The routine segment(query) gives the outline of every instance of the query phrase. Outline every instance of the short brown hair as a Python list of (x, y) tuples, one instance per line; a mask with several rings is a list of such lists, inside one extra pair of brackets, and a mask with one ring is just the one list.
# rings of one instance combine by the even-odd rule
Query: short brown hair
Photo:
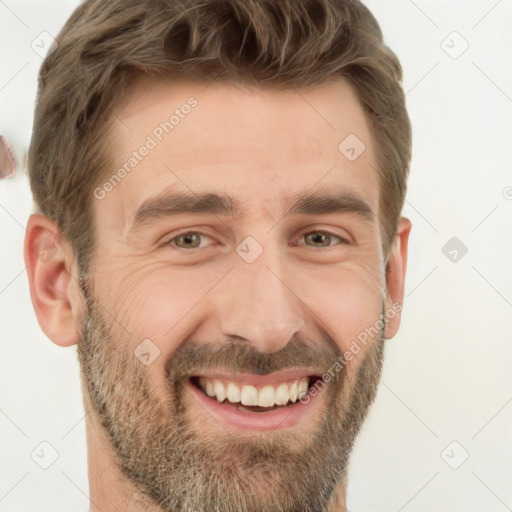
[(384, 44), (381, 29), (371, 12), (358, 0), (85, 0), (73, 13), (56, 38), (58, 46), (43, 62), (39, 75), (39, 86), (28, 163), (31, 186), (37, 211), (54, 220), (73, 248), (81, 270), (85, 273), (94, 248), (94, 228), (92, 224), (92, 192), (97, 184), (112, 171), (107, 134), (113, 120), (112, 110), (136, 78), (145, 75), (168, 78), (185, 77), (208, 81), (219, 77), (233, 83), (250, 83), (263, 86), (281, 85), (298, 88), (313, 86), (333, 77), (345, 77), (354, 86), (369, 120), (377, 149), (383, 243), (386, 254), (394, 238), (405, 197), (411, 154), (411, 129), (402, 86), (402, 70), (396, 55)]

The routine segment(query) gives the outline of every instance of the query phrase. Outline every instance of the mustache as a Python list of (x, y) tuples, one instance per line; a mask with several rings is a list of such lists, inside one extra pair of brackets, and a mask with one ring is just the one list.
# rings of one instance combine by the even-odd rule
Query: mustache
[(265, 375), (276, 372), (288, 370), (306, 368), (311, 370), (316, 375), (321, 375), (327, 371), (341, 354), (335, 343), (328, 337), (322, 345), (308, 342), (301, 338), (294, 337), (291, 341), (278, 352), (270, 353), (262, 353), (247, 341), (233, 341), (195, 345), (189, 342), (179, 347), (169, 358), (166, 368), (168, 378), (176, 382), (205, 371), (220, 370), (230, 373), (249, 373), (259, 375)]

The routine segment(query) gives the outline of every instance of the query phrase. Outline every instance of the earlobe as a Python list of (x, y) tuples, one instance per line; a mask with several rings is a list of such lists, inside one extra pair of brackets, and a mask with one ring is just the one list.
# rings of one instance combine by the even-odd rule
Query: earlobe
[(75, 260), (70, 246), (62, 237), (59, 229), (55, 222), (40, 214), (32, 214), (29, 219), (27, 225), (24, 244), (24, 259), (28, 277), (31, 300), (40, 326), (44, 333), (56, 344), (62, 346), (70, 346), (78, 342), (77, 318), (81, 307), (78, 302), (80, 295), (76, 276), (72, 275)]
[(405, 276), (406, 272), (408, 249), (408, 240), (412, 225), (409, 219), (403, 217), (400, 219), (393, 246), (389, 255), (386, 270), (386, 281), (387, 293), (385, 305), (387, 322), (385, 332), (385, 337), (389, 339), (395, 336), (398, 331), (400, 325), (402, 305), (404, 298)]

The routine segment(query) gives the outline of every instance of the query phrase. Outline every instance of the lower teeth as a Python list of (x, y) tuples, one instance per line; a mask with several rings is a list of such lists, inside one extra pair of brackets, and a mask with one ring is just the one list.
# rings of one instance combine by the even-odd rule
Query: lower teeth
[(249, 408), (242, 405), (238, 405), (240, 406), (237, 406), (237, 410), (248, 412), (266, 412), (271, 411), (284, 406), (261, 407), (259, 406), (252, 406)]
[(254, 412), (250, 410), (243, 406), (239, 406), (238, 405), (237, 410), (241, 411), (250, 412)]

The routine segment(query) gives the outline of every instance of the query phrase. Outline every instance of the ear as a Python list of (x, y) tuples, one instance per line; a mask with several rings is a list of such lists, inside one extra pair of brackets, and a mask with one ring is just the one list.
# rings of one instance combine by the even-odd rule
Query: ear
[(31, 214), (27, 224), (24, 245), (24, 259), (28, 277), (31, 300), (40, 326), (44, 333), (56, 344), (60, 346), (70, 346), (78, 342), (78, 335), (77, 324), (83, 305), (80, 289), (77, 279), (78, 275), (76, 262), (70, 244), (64, 240), (56, 223), (45, 216), (40, 214)]
[(387, 293), (385, 303), (386, 311), (395, 311), (394, 317), (390, 314), (386, 315), (388, 318), (385, 331), (385, 337), (389, 339), (395, 336), (400, 326), (402, 305), (404, 298), (404, 289), (408, 250), (408, 240), (412, 225), (408, 218), (401, 218), (399, 222), (395, 239), (389, 253), (386, 268), (386, 277)]

